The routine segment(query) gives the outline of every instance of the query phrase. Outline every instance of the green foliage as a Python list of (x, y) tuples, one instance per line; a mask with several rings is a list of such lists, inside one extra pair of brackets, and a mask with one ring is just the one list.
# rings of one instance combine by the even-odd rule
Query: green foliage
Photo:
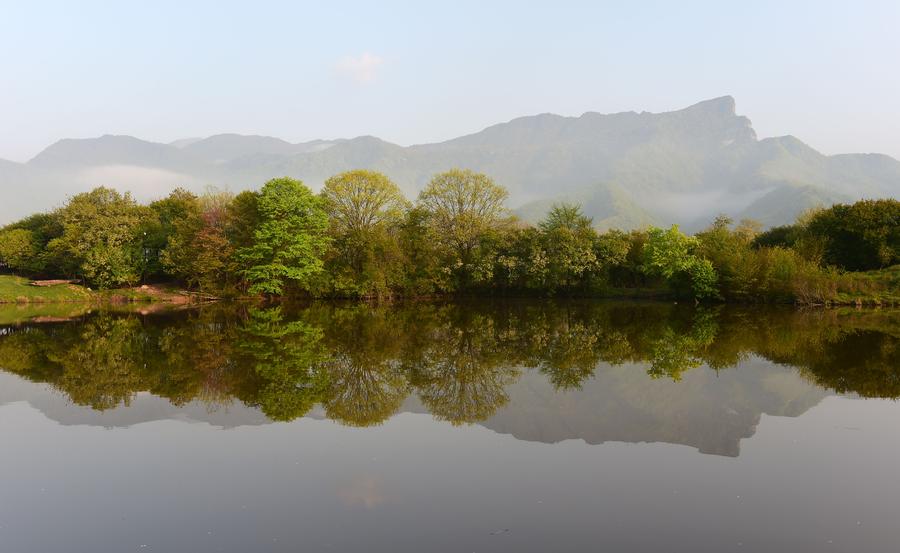
[(0, 265), (4, 265), (13, 270), (25, 273), (34, 273), (39, 266), (38, 262), (39, 251), (32, 231), (19, 228), (0, 231)]
[(358, 170), (340, 174), (327, 180), (321, 193), (330, 223), (330, 233), (333, 239), (328, 255), (326, 276), (328, 292), (357, 297), (384, 297), (392, 295), (392, 291), (402, 284), (404, 268), (404, 258), (399, 241), (399, 228), (407, 208), (407, 202), (397, 186), (382, 174), (371, 171)]
[(801, 236), (803, 229), (796, 225), (784, 225), (771, 228), (755, 236), (753, 240), (753, 245), (758, 248), (761, 247), (774, 247), (791, 248), (796, 245)]
[(710, 260), (699, 257), (696, 252), (701, 242), (697, 238), (687, 236), (680, 232), (676, 224), (667, 230), (652, 227), (648, 233), (648, 239), (643, 251), (644, 258), (643, 269), (647, 274), (663, 276), (677, 291), (687, 286), (694, 297), (700, 299), (710, 298), (718, 296), (717, 281), (718, 277)]
[(708, 301), (825, 303), (836, 302), (893, 302), (898, 295), (895, 281), (852, 271), (883, 269), (900, 261), (900, 202), (892, 200), (866, 201), (806, 211), (791, 225), (760, 232), (759, 224), (720, 217), (696, 236), (686, 236), (676, 227), (625, 232), (614, 230), (598, 233), (579, 205), (555, 204), (542, 222), (533, 227), (507, 216), (505, 189), (483, 174), (455, 169), (434, 176), (411, 207), (391, 179), (375, 171), (353, 170), (328, 179), (320, 195), (314, 195), (299, 181), (289, 178), (272, 179), (259, 191), (236, 194), (210, 191), (200, 197), (180, 189), (148, 206), (138, 205), (128, 196), (103, 187), (71, 198), (65, 207), (50, 214), (36, 214), (0, 229), (0, 268), (36, 277), (79, 278), (101, 288), (129, 285), (138, 281), (174, 279), (191, 288), (221, 296), (249, 294), (377, 299), (456, 294), (476, 294), (662, 297), (675, 295)]
[(459, 277), (461, 286), (467, 286), (488, 281), (492, 275), (493, 260), (490, 245), (498, 232), (508, 225), (508, 217), (504, 203), (508, 196), (506, 189), (498, 185), (488, 176), (468, 170), (453, 169), (435, 176), (419, 194), (418, 205), (427, 216), (429, 238), (450, 254), (445, 268)]
[(321, 346), (322, 330), (299, 321), (284, 321), (281, 308), (276, 308), (252, 309), (247, 322), (241, 332), (237, 347), (245, 355), (249, 357), (254, 375), (259, 381), (256, 401), (262, 411), (273, 420), (288, 421), (304, 416), (321, 397), (329, 382), (329, 374), (323, 370), (326, 353)]
[(595, 250), (596, 234), (591, 225), (591, 220), (584, 216), (579, 206), (563, 204), (554, 206), (543, 221), (539, 225), (543, 250), (546, 255), (546, 267), (542, 278), (544, 286), (551, 292), (558, 289), (585, 288), (589, 282), (591, 276), (597, 273), (601, 266)]
[(145, 260), (141, 231), (143, 225), (155, 215), (146, 207), (136, 204), (129, 194), (122, 195), (114, 190), (100, 187), (90, 192), (75, 195), (58, 214), (63, 234), (48, 243), (47, 248), (56, 257), (65, 259), (63, 270), (70, 274), (82, 276), (87, 282), (103, 288), (135, 283), (139, 280)]
[(847, 270), (860, 271), (883, 268), (900, 262), (900, 201), (892, 199), (883, 200), (864, 200), (851, 205), (839, 204), (815, 214), (806, 227), (806, 232), (811, 235), (821, 237), (824, 243), (824, 262)]
[(227, 230), (229, 223), (229, 212), (228, 207), (232, 201), (231, 194), (209, 192), (191, 204), (180, 219), (175, 222), (168, 237), (166, 247), (161, 256), (162, 263), (168, 272), (190, 285), (204, 292), (217, 293), (228, 292), (231, 286), (236, 285), (236, 277), (230, 266), (234, 249), (227, 236)]
[(254, 233), (253, 244), (236, 252), (239, 259), (245, 266), (242, 272), (250, 283), (250, 292), (280, 295), (289, 281), (301, 287), (308, 285), (311, 278), (323, 270), (322, 258), (329, 242), (327, 234), (328, 220), (320, 198), (314, 195), (298, 180), (285, 177), (268, 181), (259, 192), (257, 207), (260, 221)]
[(163, 256), (171, 238), (179, 232), (179, 227), (184, 233), (184, 225), (195, 218), (200, 209), (199, 200), (196, 195), (179, 188), (170, 193), (166, 198), (152, 202), (149, 207), (155, 213), (156, 217), (147, 223), (142, 231), (144, 238), (143, 242), (147, 259), (145, 270), (146, 275), (156, 277), (162, 276), (165, 270), (173, 268), (171, 264), (167, 265)]

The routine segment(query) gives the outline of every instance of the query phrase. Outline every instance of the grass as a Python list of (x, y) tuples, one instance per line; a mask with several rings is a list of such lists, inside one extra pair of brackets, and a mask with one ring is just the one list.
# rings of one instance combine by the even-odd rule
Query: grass
[(0, 303), (51, 303), (74, 302), (92, 302), (96, 297), (95, 293), (81, 286), (70, 284), (62, 284), (44, 287), (30, 286), (30, 279), (9, 275), (0, 275)]
[(173, 285), (154, 285), (93, 291), (83, 286), (71, 284), (59, 284), (51, 286), (32, 286), (29, 279), (11, 275), (0, 275), (0, 304), (35, 304), (68, 303), (117, 304), (161, 302), (181, 304), (190, 302), (191, 298)]
[(838, 294), (838, 301), (844, 303), (852, 303), (859, 299), (862, 303), (876, 304), (900, 305), (900, 264), (879, 270), (846, 274), (850, 283), (843, 286)]

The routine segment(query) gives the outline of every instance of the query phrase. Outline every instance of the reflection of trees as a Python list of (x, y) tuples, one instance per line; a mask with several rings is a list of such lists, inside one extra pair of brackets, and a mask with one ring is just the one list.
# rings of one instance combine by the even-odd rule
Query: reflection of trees
[(715, 316), (711, 313), (702, 311), (697, 313), (692, 324), (687, 331), (678, 332), (668, 327), (653, 341), (649, 357), (650, 365), (646, 372), (653, 378), (669, 377), (674, 381), (679, 381), (683, 373), (687, 370), (701, 366), (704, 362), (703, 355), (716, 338), (717, 326)]
[(331, 310), (326, 314), (328, 349), (330, 353), (330, 359), (327, 365), (330, 381), (324, 402), (326, 413), (329, 417), (349, 425), (366, 426), (382, 423), (397, 411), (409, 393), (409, 384), (398, 359), (404, 346), (406, 332), (389, 310), (364, 307), (353, 307), (336, 310)]
[(505, 387), (516, 380), (519, 374), (518, 369), (508, 363), (508, 354), (498, 342), (497, 330), (490, 318), (477, 315), (472, 317), (463, 315), (463, 320), (452, 320), (432, 330), (429, 336), (430, 344), (412, 366), (412, 381), (422, 401), (436, 417), (458, 424), (476, 422), (487, 418), (508, 401)]
[(67, 393), (73, 402), (99, 409), (108, 409), (123, 403), (128, 404), (135, 392), (145, 387), (145, 376), (142, 372), (143, 345), (140, 321), (135, 318), (100, 316), (86, 321), (76, 339), (65, 348), (59, 348), (47, 357), (62, 368), (62, 374), (56, 382), (58, 387)]
[(325, 404), (326, 413), (331, 418), (350, 425), (359, 426), (367, 426), (382, 423), (397, 411), (409, 393), (408, 382), (396, 365), (387, 362), (374, 364), (362, 363), (352, 355), (342, 353), (333, 357), (329, 364), (330, 383)]
[(237, 346), (251, 361), (253, 376), (258, 380), (256, 397), (251, 401), (259, 406), (264, 413), (273, 420), (292, 420), (306, 414), (321, 397), (328, 385), (328, 373), (322, 369), (326, 354), (321, 344), (322, 330), (299, 321), (284, 322), (280, 306), (263, 309), (251, 309), (248, 320), (237, 339)]
[(862, 330), (848, 333), (839, 340), (825, 340), (816, 350), (799, 353), (793, 357), (795, 366), (798, 366), (806, 377), (818, 385), (832, 389), (839, 393), (855, 393), (863, 397), (900, 399), (900, 341), (887, 334), (869, 330)]
[(209, 306), (188, 313), (184, 318), (162, 326), (157, 342), (161, 355), (152, 357), (153, 361), (162, 365), (158, 371), (159, 376), (151, 389), (153, 393), (169, 398), (176, 406), (199, 398), (211, 408), (229, 404), (241, 379), (241, 368), (237, 366), (237, 359), (234, 350), (238, 319), (218, 306)]
[(497, 304), (414, 304), (385, 307), (321, 305), (299, 309), (271, 307), (249, 309), (227, 305), (160, 315), (98, 313), (71, 322), (9, 326), (0, 331), (0, 367), (35, 381), (50, 383), (77, 403), (105, 410), (130, 401), (136, 392), (149, 391), (178, 405), (199, 399), (213, 407), (236, 400), (258, 407), (273, 420), (289, 420), (303, 415), (320, 402), (329, 417), (349, 425), (380, 424), (398, 410), (411, 392), (437, 417), (460, 424), (490, 417), (508, 401), (507, 387), (519, 377), (521, 367), (535, 368), (559, 390), (575, 389), (591, 378), (598, 363), (643, 363), (651, 377), (679, 380), (686, 370), (704, 365), (717, 370), (732, 366), (752, 354), (778, 363), (798, 367), (806, 378), (821, 386), (869, 397), (900, 397), (900, 315), (890, 312), (752, 308), (700, 309), (662, 304), (626, 304), (579, 302), (505, 302)]

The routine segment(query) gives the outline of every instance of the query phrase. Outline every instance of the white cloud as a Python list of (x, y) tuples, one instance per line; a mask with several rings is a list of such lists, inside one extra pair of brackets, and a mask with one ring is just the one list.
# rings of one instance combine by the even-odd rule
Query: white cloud
[(377, 75), (377, 69), (383, 64), (383, 59), (378, 56), (368, 52), (364, 52), (359, 57), (347, 56), (338, 61), (337, 68), (339, 72), (359, 84), (365, 84), (373, 82)]

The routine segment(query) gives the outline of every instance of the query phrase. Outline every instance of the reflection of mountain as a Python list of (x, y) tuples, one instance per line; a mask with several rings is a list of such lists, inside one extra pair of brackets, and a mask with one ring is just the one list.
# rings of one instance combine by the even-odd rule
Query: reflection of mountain
[(830, 393), (805, 381), (796, 371), (755, 358), (737, 367), (718, 372), (703, 368), (686, 372), (681, 382), (647, 379), (646, 366), (630, 364), (615, 366), (602, 365), (580, 390), (558, 391), (541, 375), (530, 372), (508, 389), (511, 399), (508, 406), (483, 423), (488, 428), (525, 440), (553, 443), (568, 439), (580, 439), (592, 445), (608, 441), (635, 442), (665, 442), (695, 447), (702, 453), (730, 456), (738, 456), (740, 439), (752, 437), (762, 414), (796, 417), (803, 414)]
[(174, 405), (169, 400), (144, 392), (138, 394), (127, 404), (103, 411), (75, 404), (47, 384), (31, 382), (9, 373), (0, 372), (0, 405), (23, 401), (40, 411), (48, 418), (64, 425), (85, 425), (111, 428), (126, 427), (147, 422), (162, 420), (178, 420), (186, 422), (202, 422), (225, 428), (231, 428), (239, 426), (269, 424), (267, 417), (258, 410), (235, 401), (227, 405), (211, 406), (197, 400), (181, 406)]
[[(569, 439), (580, 439), (592, 445), (611, 441), (630, 442), (664, 442), (695, 447), (702, 453), (730, 456), (738, 456), (740, 439), (752, 437), (762, 414), (793, 417), (801, 415), (829, 393), (803, 380), (794, 370), (778, 366), (760, 359), (754, 359), (738, 367), (717, 373), (705, 368), (688, 372), (681, 382), (648, 379), (645, 366), (631, 364), (619, 366), (601, 365), (580, 390), (556, 391), (546, 377), (536, 371), (524, 371), (521, 378), (507, 388), (510, 402), (487, 420), (478, 424), (521, 440), (554, 443)], [(165, 399), (145, 393), (138, 394), (129, 405), (102, 411), (75, 405), (44, 385), (25, 381), (8, 374), (0, 374), (0, 405), (15, 401), (26, 401), (49, 418), (65, 425), (79, 424), (109, 427), (124, 427), (156, 420), (178, 420), (186, 422), (202, 422), (225, 428), (270, 423), (260, 410), (236, 402), (215, 408), (196, 401), (177, 407)], [(417, 399), (409, 398), (400, 412), (428, 413)], [(318, 419), (327, 418), (321, 408), (316, 408), (307, 416)]]

